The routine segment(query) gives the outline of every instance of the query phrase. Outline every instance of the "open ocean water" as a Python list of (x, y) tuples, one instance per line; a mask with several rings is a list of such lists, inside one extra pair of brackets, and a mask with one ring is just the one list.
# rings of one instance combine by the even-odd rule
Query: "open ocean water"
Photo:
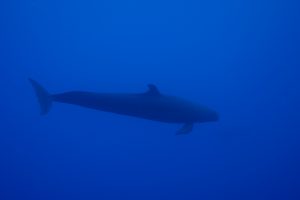
[[(13, 200), (101, 199), (106, 200), (192, 200), (229, 199), (248, 200), (300, 199), (300, 104), (300, 2), (291, 0), (229, 0), (195, 1), (173, 0), (129, 1), (113, 0), (44, 0), (2, 0), (0, 4), (0, 152), (0, 200)], [(196, 124), (192, 132), (186, 135), (174, 135), (182, 124), (167, 124), (55, 103), (47, 116), (40, 116), (38, 102), (27, 78), (37, 79), (51, 93), (79, 90), (99, 92), (145, 92), (148, 84), (155, 84), (161, 93), (179, 96), (215, 109), (221, 115), (218, 122)]]

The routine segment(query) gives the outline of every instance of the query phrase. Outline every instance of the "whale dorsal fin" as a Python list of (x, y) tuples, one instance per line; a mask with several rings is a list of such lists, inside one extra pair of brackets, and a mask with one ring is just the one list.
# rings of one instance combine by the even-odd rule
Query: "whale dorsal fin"
[(157, 88), (154, 84), (148, 84), (148, 90), (144, 93), (147, 95), (156, 96), (160, 96), (161, 94)]

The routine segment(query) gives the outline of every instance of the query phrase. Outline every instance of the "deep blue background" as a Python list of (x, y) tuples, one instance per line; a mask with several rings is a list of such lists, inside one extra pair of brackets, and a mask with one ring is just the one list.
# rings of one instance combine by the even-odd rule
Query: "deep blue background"
[[(300, 69), (300, 2), (284, 0), (257, 0), (167, 1), (163, 0), (135, 1), (106, 0), (102, 1), (57, 0), (45, 1), (31, 0), (27, 1), (9, 0), (0, 2), (0, 89), (1, 93), (0, 108), (0, 200), (17, 199), (182, 199), (300, 199), (299, 119), (300, 85), (299, 81)], [(220, 122), (197, 125), (191, 134), (180, 137), (173, 135), (181, 125), (170, 125), (94, 111), (73, 106), (55, 104), (47, 117), (41, 117), (35, 96), (27, 80), (28, 76), (36, 79), (52, 92), (61, 92), (75, 89), (104, 92), (145, 92), (147, 83), (155, 83), (162, 93), (177, 95), (214, 108), (221, 114)]]

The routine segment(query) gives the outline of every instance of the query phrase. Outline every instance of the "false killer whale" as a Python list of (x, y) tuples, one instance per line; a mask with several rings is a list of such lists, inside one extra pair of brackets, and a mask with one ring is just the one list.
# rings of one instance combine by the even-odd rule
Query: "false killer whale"
[(186, 134), (192, 131), (194, 122), (195, 123), (218, 121), (218, 113), (210, 108), (190, 102), (181, 98), (162, 94), (155, 85), (151, 84), (148, 85), (148, 91), (141, 93), (99, 93), (79, 91), (74, 91), (56, 94), (52, 95), (46, 90), (36, 81), (32, 79), (28, 79), (33, 87), (39, 103), (41, 111), (41, 115), (44, 115), (48, 113), (53, 102), (67, 103), (98, 110), (108, 112), (141, 118), (157, 121), (171, 123), (182, 123), (183, 127), (177, 131), (177, 134)]

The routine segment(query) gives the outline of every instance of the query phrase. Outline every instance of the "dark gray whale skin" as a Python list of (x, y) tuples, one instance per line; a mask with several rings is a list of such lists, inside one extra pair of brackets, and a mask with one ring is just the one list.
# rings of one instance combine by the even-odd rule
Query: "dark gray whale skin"
[(97, 110), (130, 116), (152, 120), (161, 122), (174, 123), (181, 123), (185, 125), (176, 134), (185, 134), (191, 132), (194, 123), (199, 123), (217, 121), (219, 117), (217, 112), (204, 106), (199, 105), (177, 97), (161, 94), (155, 85), (151, 84), (148, 85), (148, 90), (143, 93), (99, 93), (79, 91), (74, 91), (51, 95), (37, 82), (31, 79), (29, 79), (35, 91), (41, 107), (41, 114), (47, 114), (50, 109), (52, 102), (57, 102), (76, 105)]

